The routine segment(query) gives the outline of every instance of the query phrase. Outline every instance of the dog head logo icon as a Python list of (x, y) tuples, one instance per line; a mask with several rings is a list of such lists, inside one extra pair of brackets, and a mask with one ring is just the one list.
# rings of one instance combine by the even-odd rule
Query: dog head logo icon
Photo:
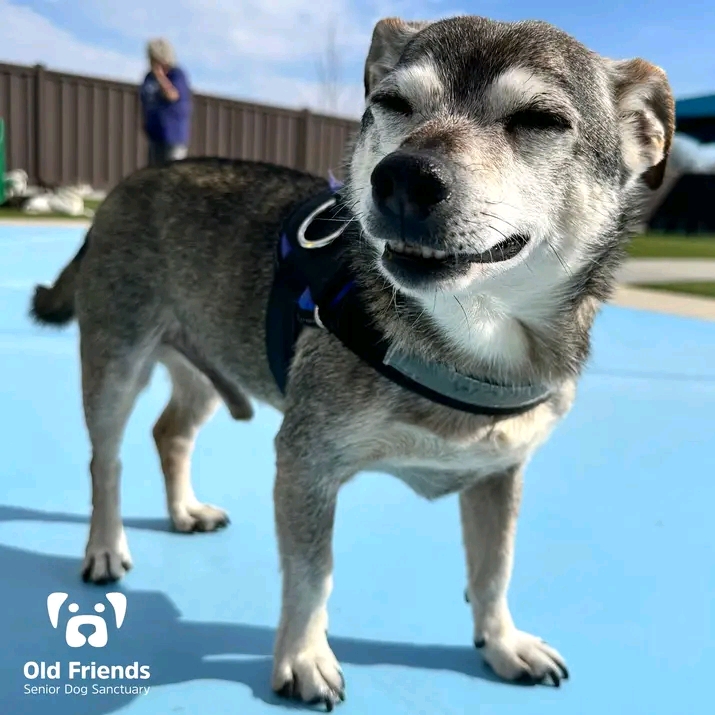
[[(66, 624), (65, 638), (67, 645), (74, 648), (79, 648), (86, 644), (98, 648), (106, 646), (108, 639), (107, 625), (104, 617), (100, 615), (87, 614), (83, 615), (73, 615)], [(106, 593), (106, 598), (113, 610), (117, 629), (121, 628), (126, 614), (127, 602), (125, 595), (118, 592)], [(53, 628), (58, 628), (60, 610), (68, 597), (68, 593), (56, 592), (49, 595), (47, 599), (47, 611)], [(90, 625), (94, 627), (94, 632), (87, 637), (78, 630), (83, 625)], [(100, 602), (95, 604), (94, 609), (97, 614), (102, 614), (106, 609), (105, 604)], [(68, 610), (73, 614), (77, 614), (80, 606), (76, 603), (69, 603)]]

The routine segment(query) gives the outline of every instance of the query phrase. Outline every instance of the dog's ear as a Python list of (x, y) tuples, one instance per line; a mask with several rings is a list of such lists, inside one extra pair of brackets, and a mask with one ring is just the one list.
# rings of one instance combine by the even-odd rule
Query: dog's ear
[(431, 23), (418, 21), (404, 21), (398, 18), (386, 18), (377, 22), (373, 32), (372, 39), (365, 66), (364, 76), (365, 96), (367, 97), (384, 76), (392, 70), (398, 61), (406, 45), (412, 37)]
[(660, 68), (642, 59), (609, 62), (621, 128), (623, 154), (627, 167), (636, 175), (641, 176), (648, 187), (653, 190), (659, 188), (663, 181), (675, 126), (675, 105), (670, 85), (665, 72)]

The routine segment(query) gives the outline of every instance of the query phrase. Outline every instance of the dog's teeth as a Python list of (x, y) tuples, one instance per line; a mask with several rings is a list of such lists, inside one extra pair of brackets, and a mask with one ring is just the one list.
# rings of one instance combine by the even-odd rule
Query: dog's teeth
[(443, 259), (447, 257), (447, 252), (443, 250), (438, 250), (427, 247), (418, 246), (407, 244), (402, 241), (388, 241), (387, 245), (391, 251), (408, 255), (418, 256), (425, 259)]

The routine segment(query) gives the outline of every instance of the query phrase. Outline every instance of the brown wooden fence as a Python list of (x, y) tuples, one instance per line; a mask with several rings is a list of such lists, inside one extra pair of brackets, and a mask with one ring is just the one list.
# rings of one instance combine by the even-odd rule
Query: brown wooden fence
[[(30, 67), (0, 63), (0, 115), (6, 123), (7, 169), (26, 169), (32, 182), (53, 185), (87, 183), (98, 189), (109, 189), (123, 177), (146, 163), (146, 142), (141, 131), (140, 110), (137, 85), (51, 71), (41, 66)], [(340, 177), (346, 144), (358, 124), (352, 120), (195, 94), (189, 155), (198, 156), (209, 155), (267, 161), (324, 175), (330, 170)]]

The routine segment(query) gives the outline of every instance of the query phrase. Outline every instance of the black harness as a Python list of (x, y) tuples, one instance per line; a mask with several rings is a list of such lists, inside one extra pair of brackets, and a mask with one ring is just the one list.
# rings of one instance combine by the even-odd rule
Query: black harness
[(347, 241), (344, 237), (346, 227), (353, 218), (342, 202), (336, 186), (298, 205), (283, 223), (276, 253), (275, 273), (267, 311), (266, 340), (270, 367), (281, 393), (285, 394), (290, 367), (298, 337), (305, 327), (325, 329), (335, 336), (351, 351), (378, 372), (399, 385), (436, 403), (472, 414), (509, 416), (522, 413), (547, 400), (552, 391), (546, 386), (504, 386), (463, 376), (445, 367), (411, 361), (403, 356), (393, 354), (383, 334), (376, 328), (363, 303), (361, 293), (352, 274), (346, 254)]

